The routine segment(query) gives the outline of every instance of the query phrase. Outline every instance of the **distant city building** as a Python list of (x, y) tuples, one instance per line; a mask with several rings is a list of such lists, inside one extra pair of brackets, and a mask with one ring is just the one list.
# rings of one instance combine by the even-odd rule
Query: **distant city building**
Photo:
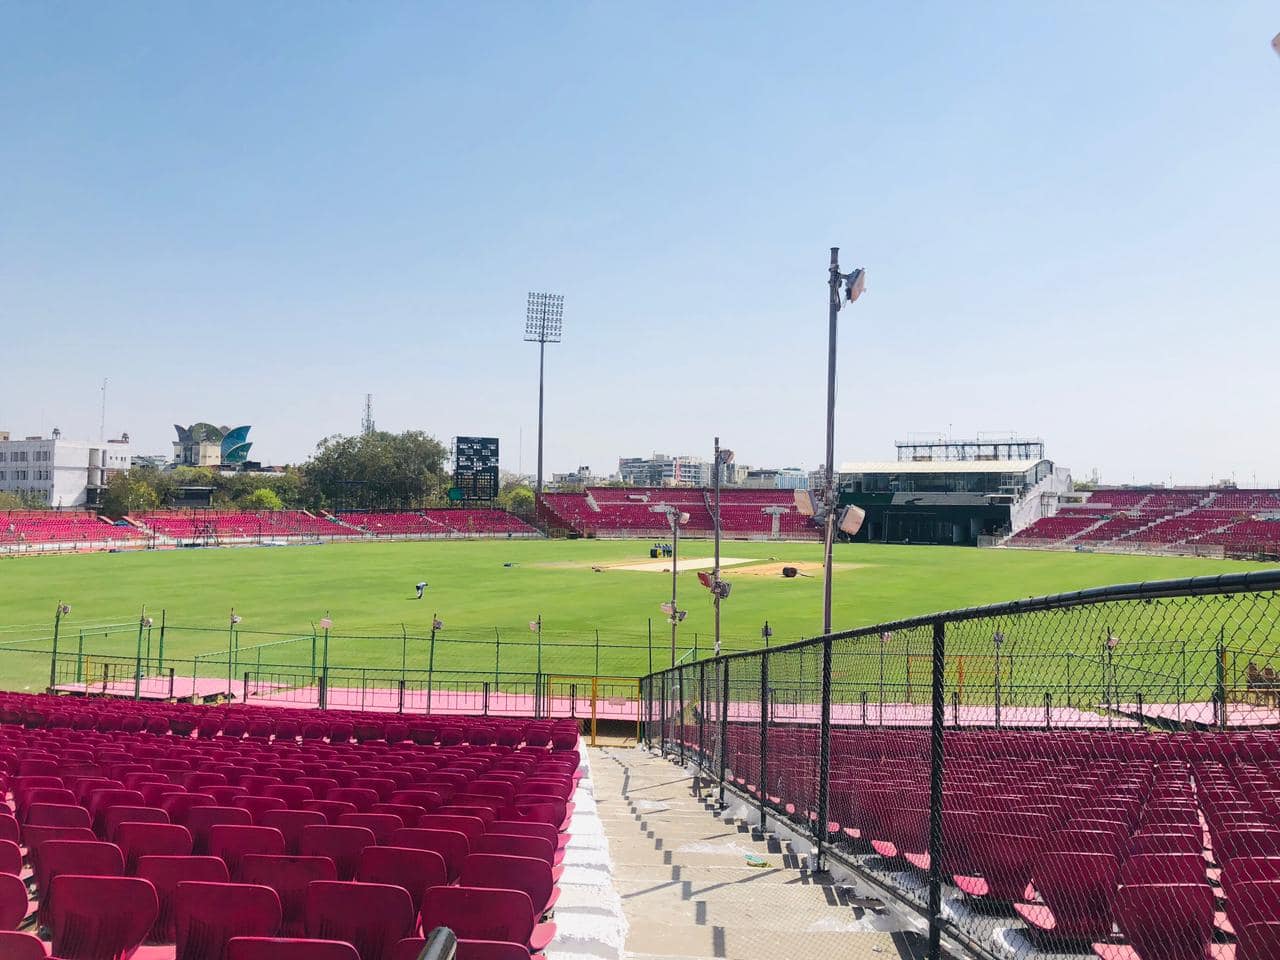
[(706, 486), (711, 483), (711, 462), (691, 456), (672, 456), (656, 453), (648, 458), (620, 458), (619, 463), (619, 475), (623, 484), (635, 486)]
[(35, 436), (10, 440), (8, 432), (0, 432), (0, 490), (31, 497), (49, 506), (66, 508), (92, 506), (100, 502), (102, 490), (114, 473), (129, 469), (131, 462), (128, 435), (103, 442), (68, 440), (55, 428), (50, 437)]
[(246, 463), (252, 443), (246, 439), (251, 427), (247, 425), (233, 428), (216, 426), (201, 422), (185, 428), (175, 424), (178, 439), (173, 445), (175, 466), (207, 467), (217, 469), (224, 466), (235, 467)]
[(739, 482), (741, 486), (752, 489), (808, 489), (810, 485), (810, 477), (805, 471), (795, 467), (761, 468), (748, 470), (745, 477)]
[(576, 471), (565, 473), (552, 473), (550, 486), (554, 489), (572, 487), (585, 487), (607, 483), (609, 478), (593, 474), (589, 466), (579, 466)]

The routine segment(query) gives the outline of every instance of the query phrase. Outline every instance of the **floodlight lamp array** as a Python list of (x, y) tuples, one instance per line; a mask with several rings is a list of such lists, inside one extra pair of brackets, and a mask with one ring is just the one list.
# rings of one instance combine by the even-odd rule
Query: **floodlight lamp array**
[(558, 343), (562, 339), (564, 296), (550, 293), (529, 292), (527, 296), (527, 307), (524, 340), (529, 342)]

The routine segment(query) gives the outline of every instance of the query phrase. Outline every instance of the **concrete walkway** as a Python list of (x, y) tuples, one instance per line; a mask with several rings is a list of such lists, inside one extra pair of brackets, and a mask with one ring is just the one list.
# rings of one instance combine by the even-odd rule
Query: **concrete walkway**
[[(762, 836), (747, 823), (717, 816), (712, 807), (694, 794), (692, 777), (676, 764), (635, 748), (604, 748), (590, 752), (598, 814), (607, 834), (614, 879), (629, 927), (623, 956), (637, 960), (702, 960), (709, 957), (736, 960), (835, 960), (918, 960), (923, 954), (921, 937), (907, 930), (915, 921), (887, 912), (879, 901), (858, 896), (858, 891), (825, 875), (811, 875), (789, 845), (773, 836)], [(763, 865), (752, 865), (748, 858), (757, 858)]]

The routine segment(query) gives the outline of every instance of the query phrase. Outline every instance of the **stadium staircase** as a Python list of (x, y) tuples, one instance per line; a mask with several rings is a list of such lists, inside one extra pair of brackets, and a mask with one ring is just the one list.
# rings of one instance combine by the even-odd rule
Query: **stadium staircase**
[(739, 960), (778, 960), (785, 957), (900, 958), (923, 957), (918, 920), (888, 911), (880, 901), (861, 898), (832, 874), (816, 874), (806, 869), (807, 848), (798, 852), (785, 839), (757, 831), (745, 808), (717, 817), (708, 801), (699, 798), (694, 780), (668, 761), (636, 748), (608, 748), (591, 753), (597, 810), (608, 835), (615, 884), (620, 892), (628, 926), (625, 956), (637, 960), (696, 960), (729, 957)]

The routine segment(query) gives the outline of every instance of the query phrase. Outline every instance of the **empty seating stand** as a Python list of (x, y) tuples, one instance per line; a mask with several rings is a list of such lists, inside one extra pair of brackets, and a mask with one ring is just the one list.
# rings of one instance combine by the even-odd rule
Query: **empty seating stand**
[[(418, 942), (436, 924), (457, 928), (476, 956), (531, 957), (549, 943), (568, 816), (566, 801), (581, 765), (574, 722), (427, 717), (402, 728), (380, 716), (309, 714), (316, 728), (304, 739), (298, 718), (266, 708), (123, 704), (19, 694), (0, 694), (0, 783), (13, 792), (12, 814), (0, 814), (0, 928), (14, 929), (28, 912), (28, 890), (18, 877), (24, 853), (30, 857), (43, 941), (29, 933), (6, 935), (0, 950), (13, 960), (117, 960), (140, 948), (136, 956), (203, 960), (393, 960), (401, 944)], [(137, 711), (164, 720), (124, 733), (119, 718)]]

